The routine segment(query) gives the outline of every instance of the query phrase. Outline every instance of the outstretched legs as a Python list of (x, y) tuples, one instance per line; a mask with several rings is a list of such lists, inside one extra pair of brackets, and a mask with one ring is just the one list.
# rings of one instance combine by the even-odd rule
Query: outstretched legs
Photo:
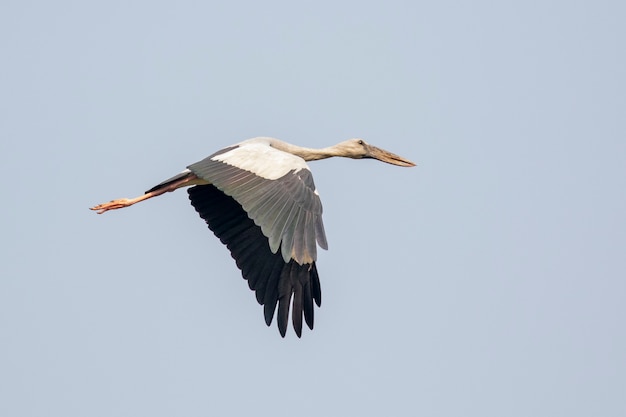
[(100, 204), (90, 208), (100, 214), (110, 210), (114, 210), (124, 208), (145, 200), (158, 196), (167, 192), (171, 192), (179, 188), (203, 183), (206, 184), (207, 182), (200, 179), (192, 173), (182, 176), (184, 177), (176, 176), (173, 180), (165, 182), (160, 185), (153, 188), (141, 196), (133, 198), (124, 198), (113, 200), (109, 202)]
[[(109, 210), (113, 210), (123, 208), (130, 206), (139, 202), (164, 193), (165, 191), (158, 193), (154, 193), (156, 192), (147, 193), (141, 196), (132, 199), (126, 198), (119, 199), (113, 200), (109, 202), (100, 204), (90, 208), (92, 210), (97, 211), (98, 214), (101, 214)], [(172, 189), (168, 191), (173, 191)]]

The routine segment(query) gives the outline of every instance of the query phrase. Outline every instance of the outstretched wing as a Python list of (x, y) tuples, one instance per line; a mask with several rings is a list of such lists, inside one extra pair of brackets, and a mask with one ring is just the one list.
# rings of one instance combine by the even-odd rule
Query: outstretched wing
[(322, 219), (322, 207), (310, 170), (302, 158), (271, 147), (269, 141), (247, 141), (234, 147), (224, 149), (188, 167), (190, 172), (209, 185), (198, 185), (188, 190), (192, 205), (219, 239), (227, 246), (251, 289), (255, 291), (258, 302), (264, 306), (265, 322), (270, 326), (278, 304), (277, 323), (281, 335), (285, 336), (288, 323), (290, 306), (293, 306), (292, 319), (295, 332), (300, 338), (303, 319), (312, 330), (314, 321), (314, 304), (321, 305), (321, 292), (319, 278), (315, 263), (317, 255), (316, 243), (326, 250), (327, 244)]
[(289, 315), (289, 308), (293, 298), (292, 323), (297, 336), (301, 336), (303, 315), (309, 328), (313, 330), (314, 320), (314, 311), (313, 302), (321, 306), (321, 289), (315, 262), (300, 264), (293, 259), (285, 261), (281, 255), (270, 250), (267, 237), (249, 216), (239, 203), (219, 190), (213, 185), (199, 185), (188, 189), (189, 197), (193, 206), (214, 233), (227, 247), (251, 289), (255, 291), (257, 301), (263, 306), (266, 324), (270, 326), (278, 303), (277, 323), (281, 335), (285, 337)]

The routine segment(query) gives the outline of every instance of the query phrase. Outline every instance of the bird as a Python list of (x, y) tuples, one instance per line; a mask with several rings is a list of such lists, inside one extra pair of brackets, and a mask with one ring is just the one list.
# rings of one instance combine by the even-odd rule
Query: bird
[(330, 147), (319, 149), (301, 147), (269, 137), (256, 137), (222, 149), (189, 166), (182, 172), (152, 187), (139, 197), (116, 199), (90, 208), (99, 214), (127, 207), (186, 186), (191, 205), (220, 241), (226, 246), (250, 289), (254, 291), (259, 304), (263, 306), (265, 323), (270, 327), (277, 309), (276, 320), (280, 335), (284, 338), (288, 329), (290, 308), (293, 329), (300, 339), (304, 321), (312, 331), (314, 326), (314, 304), (321, 307), (321, 287), (316, 263), (318, 246), (326, 250), (328, 246), (322, 218), (322, 204), (307, 162), (334, 157), (345, 157), (355, 159), (373, 159), (403, 167), (416, 166), (409, 160), (369, 144), (359, 138), (347, 140)]

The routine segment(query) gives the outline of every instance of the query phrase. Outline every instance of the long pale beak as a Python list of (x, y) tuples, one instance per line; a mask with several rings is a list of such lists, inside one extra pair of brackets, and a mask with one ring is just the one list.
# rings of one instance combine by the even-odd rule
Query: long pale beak
[(391, 164), (399, 166), (408, 167), (412, 167), (416, 165), (413, 162), (390, 152), (376, 147), (371, 145), (367, 145), (367, 151), (366, 158), (372, 158)]

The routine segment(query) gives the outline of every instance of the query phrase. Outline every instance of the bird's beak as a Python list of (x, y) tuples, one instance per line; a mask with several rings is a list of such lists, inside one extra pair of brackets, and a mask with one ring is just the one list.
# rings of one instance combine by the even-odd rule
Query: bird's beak
[(390, 152), (376, 147), (371, 145), (367, 145), (367, 151), (366, 158), (372, 158), (391, 164), (399, 166), (408, 167), (412, 167), (416, 164), (408, 160)]

